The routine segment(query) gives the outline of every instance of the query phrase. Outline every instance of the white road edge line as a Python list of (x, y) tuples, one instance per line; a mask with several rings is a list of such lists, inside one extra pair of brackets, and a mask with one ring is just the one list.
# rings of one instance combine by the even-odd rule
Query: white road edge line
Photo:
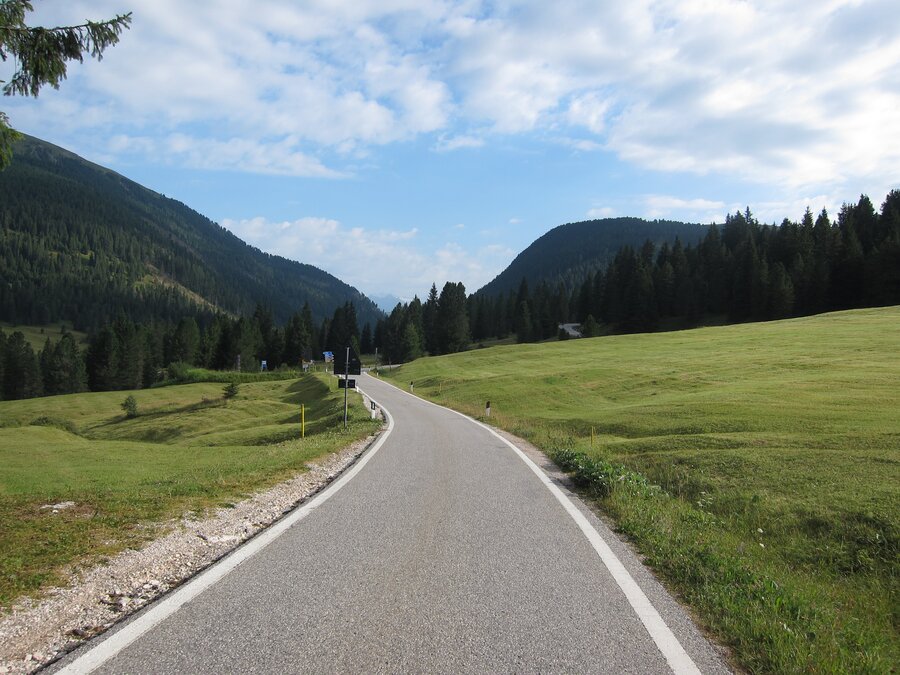
[(599, 556), (673, 671), (678, 675), (697, 675), (701, 672), (643, 591), (599, 533), (562, 490), (521, 450), (489, 426), (463, 413), (427, 400), (384, 380), (380, 380), (418, 401), (449, 411), (485, 429), (514, 451), (541, 481), (573, 519)]
[(394, 421), (389, 412), (375, 400), (369, 397), (386, 414), (387, 428), (369, 450), (347, 471), (317, 496), (247, 542), (166, 597), (144, 614), (57, 672), (67, 675), (81, 675), (89, 673), (116, 655), (134, 641), (173, 614), (183, 605), (192, 600), (244, 562), (273, 542), (287, 530), (322, 505), (357, 475), (378, 451), (390, 435), (394, 427)]

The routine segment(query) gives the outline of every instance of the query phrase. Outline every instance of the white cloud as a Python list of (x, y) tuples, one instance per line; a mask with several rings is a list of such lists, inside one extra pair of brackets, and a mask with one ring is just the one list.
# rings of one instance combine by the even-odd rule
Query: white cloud
[(733, 208), (721, 201), (701, 198), (692, 198), (688, 199), (667, 195), (646, 195), (643, 199), (643, 217), (650, 219), (671, 219), (692, 222), (710, 223), (715, 222), (723, 222), (726, 214), (738, 210), (737, 205)]
[(558, 142), (567, 147), (569, 147), (580, 152), (596, 152), (604, 149), (604, 145), (597, 141), (581, 138), (575, 138), (563, 137), (557, 140)]
[(759, 222), (780, 224), (785, 217), (798, 223), (808, 207), (816, 216), (824, 207), (833, 218), (838, 212), (844, 200), (829, 194), (799, 196), (788, 200), (769, 200), (752, 203), (728, 203), (718, 200), (699, 198), (685, 198), (669, 195), (645, 195), (640, 208), (645, 219), (661, 218), (703, 223), (724, 222), (726, 216), (750, 208), (753, 215)]
[(440, 152), (447, 152), (463, 148), (478, 148), (484, 146), (485, 142), (483, 138), (467, 135), (459, 135), (455, 136), (443, 136), (439, 139), (435, 149)]
[[(155, 0), (135, 10), (133, 27), (101, 63), (74, 64), (62, 93), (50, 92), (27, 105), (11, 104), (14, 120), (33, 131), (51, 125), (74, 140), (87, 133), (155, 139), (144, 147), (135, 141), (127, 149), (159, 158), (165, 144), (182, 137), (190, 147), (175, 154), (190, 165), (293, 175), (338, 175), (340, 160), (370, 148), (431, 134), (439, 151), (486, 146), (499, 136), (535, 133), (540, 138), (559, 139), (582, 151), (604, 149), (635, 165), (671, 172), (724, 173), (797, 193), (834, 191), (866, 181), (895, 186), (900, 177), (900, 14), (890, 0), (799, 0), (787, 4), (755, 0), (636, 0), (626, 3), (586, 0), (473, 2), (469, 0), (291, 2), (287, 0), (205, 3)], [(35, 21), (54, 24), (121, 12), (119, 0), (77, 0), (67, 3), (39, 3)]]
[(224, 219), (221, 224), (246, 242), (265, 251), (319, 267), (368, 294), (381, 295), (388, 293), (404, 298), (423, 297), (434, 282), (440, 287), (447, 281), (462, 281), (470, 292), (480, 288), (510, 262), (517, 252), (506, 246), (491, 244), (471, 250), (452, 242), (443, 244), (429, 251), (421, 251), (417, 241), (418, 230), (372, 230), (361, 227), (349, 227), (334, 219), (319, 217), (305, 217), (290, 221), (271, 221), (262, 216), (249, 219)]
[(606, 119), (610, 105), (598, 92), (591, 92), (575, 97), (570, 103), (565, 115), (571, 125), (583, 127), (597, 135), (603, 134), (606, 130)]
[(589, 219), (599, 219), (612, 217), (616, 215), (615, 209), (611, 207), (595, 207), (590, 209), (589, 209), (586, 215)]
[(111, 138), (107, 147), (108, 152), (119, 155), (140, 154), (149, 157), (162, 164), (173, 164), (202, 169), (231, 169), (263, 174), (329, 178), (343, 177), (342, 173), (326, 167), (318, 160), (297, 149), (295, 140), (288, 138), (269, 143), (243, 138), (234, 138), (223, 140), (193, 137), (176, 132), (164, 138), (134, 137), (120, 134)]

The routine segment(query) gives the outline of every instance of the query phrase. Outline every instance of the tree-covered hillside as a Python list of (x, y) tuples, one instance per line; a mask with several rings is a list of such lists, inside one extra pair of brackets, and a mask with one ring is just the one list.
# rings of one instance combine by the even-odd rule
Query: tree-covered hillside
[(316, 319), (326, 318), (346, 302), (353, 302), (361, 322), (374, 324), (382, 314), (372, 302), (355, 289), (318, 268), (261, 252), (190, 208), (64, 150), (28, 136), (16, 145), (13, 163), (0, 177), (0, 320), (35, 324), (71, 320), (77, 329), (94, 331), (123, 312), (133, 321), (159, 320), (176, 322), (186, 315), (209, 316), (218, 311), (248, 316), (258, 304), (271, 308), (276, 320), (282, 322), (308, 302)]
[(706, 234), (706, 226), (663, 220), (647, 221), (639, 218), (621, 217), (564, 224), (554, 228), (536, 240), (516, 257), (509, 266), (475, 294), (490, 297), (517, 291), (523, 278), (533, 289), (544, 281), (555, 289), (561, 282), (569, 291), (589, 274), (605, 267), (624, 246), (639, 247), (648, 240), (659, 246), (666, 242), (673, 243), (677, 239), (686, 244), (695, 244)]
[[(800, 223), (784, 219), (780, 225), (759, 223), (748, 209), (728, 216), (724, 225), (696, 226), (704, 237), (684, 244), (681, 236), (672, 244), (649, 238), (635, 245), (627, 244), (614, 251), (604, 266), (569, 279), (541, 277), (534, 285), (524, 273), (511, 291), (491, 293), (489, 285), (467, 299), (467, 316), (445, 321), (435, 309), (446, 303), (433, 286), (425, 304), (418, 299), (397, 307), (376, 329), (376, 346), (394, 362), (413, 360), (424, 352), (434, 355), (463, 350), (468, 339), (454, 340), (452, 347), (437, 340), (448, 325), (477, 343), (514, 336), (519, 343), (569, 337), (560, 324), (581, 323), (581, 335), (645, 332), (691, 327), (704, 324), (779, 319), (838, 310), (900, 304), (900, 191), (894, 190), (887, 195), (879, 211), (865, 194), (854, 204), (844, 203), (834, 221), (824, 209), (816, 218), (808, 208)], [(540, 245), (542, 238), (526, 250), (535, 269), (548, 269), (553, 266), (552, 252), (587, 244), (587, 238), (575, 236), (570, 244)], [(609, 224), (617, 221), (596, 221), (583, 224), (582, 236), (600, 223)], [(527, 258), (524, 252), (494, 283)], [(566, 238), (570, 225), (554, 230), (556, 237)], [(648, 224), (637, 219), (618, 219), (618, 223)], [(679, 223), (659, 224), (677, 233)]]
[(555, 336), (560, 323), (581, 322), (583, 334), (594, 335), (602, 329), (614, 332), (640, 332), (696, 326), (704, 323), (778, 319), (846, 309), (900, 304), (900, 191), (889, 192), (879, 211), (865, 194), (854, 204), (844, 204), (834, 221), (824, 209), (816, 218), (808, 209), (799, 223), (786, 219), (779, 225), (760, 224), (748, 209), (728, 216), (723, 226), (710, 225), (702, 241), (689, 245), (647, 242), (640, 246), (624, 246), (604, 268), (588, 274), (571, 291), (559, 282), (555, 287), (543, 280), (535, 289), (522, 280), (517, 291), (493, 296), (478, 293), (470, 302), (472, 334), (475, 341), (515, 333), (521, 343)]

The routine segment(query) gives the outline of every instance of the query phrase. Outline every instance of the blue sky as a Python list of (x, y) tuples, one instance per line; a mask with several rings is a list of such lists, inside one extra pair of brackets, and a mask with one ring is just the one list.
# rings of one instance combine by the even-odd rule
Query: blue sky
[[(133, 11), (133, 26), (100, 63), (73, 64), (60, 90), (45, 89), (38, 99), (6, 98), (1, 103), (16, 128), (60, 145), (187, 204), (264, 250), (321, 267), (370, 295), (423, 296), (432, 282), (461, 281), (473, 292), (500, 272), (522, 248), (559, 223), (624, 215), (712, 222), (747, 205), (767, 223), (800, 218), (806, 206), (830, 211), (866, 192), (877, 204), (900, 183), (900, 17), (894, 0), (759, 0), (507, 1), (359, 0), (288, 1), (76, 0), (67, 3), (39, 2), (31, 22), (56, 25)], [(12, 65), (0, 63), (0, 79), (8, 79)]]

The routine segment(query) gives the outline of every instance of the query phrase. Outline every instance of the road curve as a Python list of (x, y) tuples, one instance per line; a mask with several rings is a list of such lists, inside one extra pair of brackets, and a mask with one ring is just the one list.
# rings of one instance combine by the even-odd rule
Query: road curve
[(416, 398), (366, 374), (360, 386), (392, 416), (390, 432), (339, 483), (261, 537), (104, 636), (81, 647), (51, 669), (65, 673), (382, 672), (548, 672), (610, 673), (727, 672), (727, 667), (684, 612), (631, 553), (579, 500), (552, 482), (496, 434), (465, 417)]

